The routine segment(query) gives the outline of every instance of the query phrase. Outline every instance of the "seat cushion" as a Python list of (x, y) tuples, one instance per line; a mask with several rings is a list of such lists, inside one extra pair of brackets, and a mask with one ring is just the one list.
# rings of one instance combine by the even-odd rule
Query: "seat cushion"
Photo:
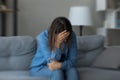
[(120, 71), (118, 70), (119, 71), (115, 70), (110, 70), (95, 68), (80, 68), (78, 69), (79, 73), (79, 77), (80, 79), (78, 80), (120, 80)]
[(50, 80), (47, 78), (43, 78), (37, 77), (33, 77), (29, 75), (29, 71), (0, 71), (0, 80)]

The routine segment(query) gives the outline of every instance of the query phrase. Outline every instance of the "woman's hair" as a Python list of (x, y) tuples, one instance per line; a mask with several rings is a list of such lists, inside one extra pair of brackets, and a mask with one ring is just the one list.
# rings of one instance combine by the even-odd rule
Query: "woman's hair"
[(70, 22), (67, 18), (63, 17), (58, 17), (54, 19), (49, 29), (48, 38), (50, 50), (53, 51), (55, 48), (55, 43), (56, 35), (65, 30), (69, 32), (70, 33), (66, 41), (68, 47), (72, 46), (71, 45), (72, 39), (72, 27)]

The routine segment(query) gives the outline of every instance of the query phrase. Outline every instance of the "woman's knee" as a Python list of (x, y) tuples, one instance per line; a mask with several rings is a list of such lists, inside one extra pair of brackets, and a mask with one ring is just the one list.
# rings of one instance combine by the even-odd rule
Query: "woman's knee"
[(56, 70), (52, 71), (52, 73), (51, 80), (64, 80), (64, 76), (62, 70)]
[(75, 68), (71, 68), (66, 71), (70, 72), (76, 72), (78, 70)]
[(59, 69), (57, 70), (52, 71), (52, 74), (55, 75), (63, 75), (63, 71)]
[(78, 72), (76, 68), (70, 68), (70, 69), (66, 71), (67, 79), (68, 80), (78, 80)]
[(77, 76), (78, 74), (78, 72), (76, 68), (70, 68), (70, 69), (66, 71), (66, 72), (68, 76), (73, 75)]

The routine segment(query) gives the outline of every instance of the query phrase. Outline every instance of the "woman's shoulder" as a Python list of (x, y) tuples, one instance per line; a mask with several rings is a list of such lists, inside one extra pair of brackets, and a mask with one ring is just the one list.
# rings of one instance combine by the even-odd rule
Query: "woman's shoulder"
[(43, 30), (42, 33), (41, 31), (39, 35), (47, 35), (48, 34), (48, 30)]
[(44, 38), (48, 38), (48, 30), (45, 30), (41, 32), (39, 33), (41, 34), (37, 35), (37, 40), (39, 38), (43, 39)]
[(44, 30), (41, 32), (40, 33), (38, 36), (47, 36), (48, 34), (48, 30)]

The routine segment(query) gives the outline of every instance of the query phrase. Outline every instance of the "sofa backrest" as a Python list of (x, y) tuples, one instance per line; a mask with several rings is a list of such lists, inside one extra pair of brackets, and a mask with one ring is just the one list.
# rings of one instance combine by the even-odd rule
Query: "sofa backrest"
[(0, 37), (0, 70), (28, 70), (32, 59), (35, 53), (36, 49), (36, 43), (35, 39), (29, 36), (13, 36), (9, 37)]
[(104, 37), (100, 35), (90, 35), (86, 36), (77, 36), (77, 41), (78, 55), (78, 60), (77, 64), (78, 62), (77, 67), (86, 67), (90, 66), (97, 56), (105, 49), (104, 46)]

